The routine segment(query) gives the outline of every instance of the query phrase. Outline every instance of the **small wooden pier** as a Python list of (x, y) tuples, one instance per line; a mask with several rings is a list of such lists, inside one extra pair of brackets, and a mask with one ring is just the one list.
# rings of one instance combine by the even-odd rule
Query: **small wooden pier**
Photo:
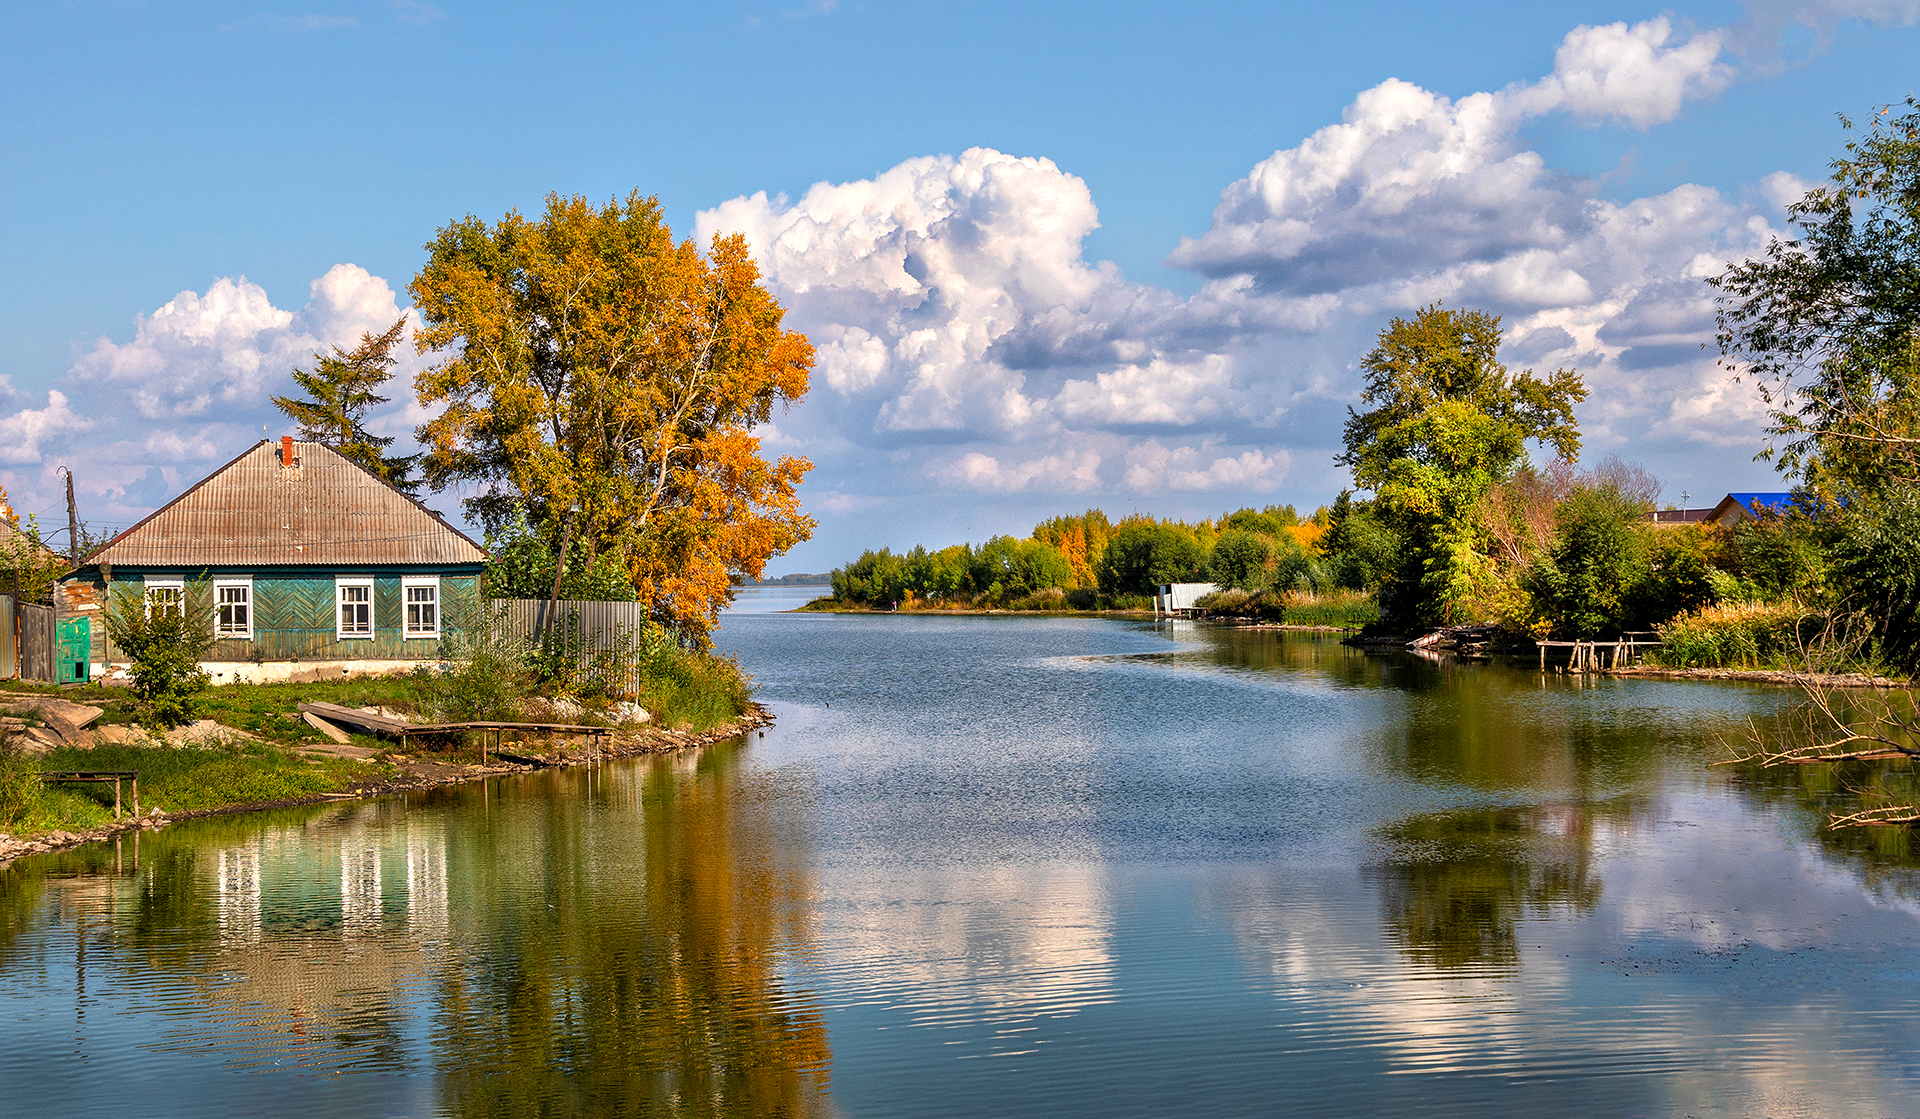
[(138, 817), (139, 813), (137, 771), (47, 771), (40, 775), (43, 782), (72, 783), (105, 783), (111, 781), (115, 787), (114, 813), (116, 821), (120, 817), (122, 809), (122, 781), (131, 782), (131, 806), (133, 816)]
[(1540, 672), (1548, 671), (1548, 649), (1567, 649), (1567, 661), (1558, 669), (1571, 674), (1589, 673), (1626, 666), (1637, 662), (1645, 649), (1660, 647), (1663, 643), (1653, 631), (1630, 631), (1610, 640), (1537, 641)]
[(589, 750), (597, 753), (612, 728), (600, 725), (527, 722), (481, 721), (424, 724), (407, 722), (330, 703), (312, 702), (298, 704), (298, 710), (341, 725), (359, 728), (365, 732), (397, 739), (403, 744), (411, 737), (427, 737), (474, 731), (479, 732), (482, 765), (486, 758), (488, 730), (493, 733), (494, 756), (516, 761), (537, 763), (538, 759), (523, 758), (505, 754), (500, 749), (506, 732), (560, 734), (587, 736), (590, 740)]

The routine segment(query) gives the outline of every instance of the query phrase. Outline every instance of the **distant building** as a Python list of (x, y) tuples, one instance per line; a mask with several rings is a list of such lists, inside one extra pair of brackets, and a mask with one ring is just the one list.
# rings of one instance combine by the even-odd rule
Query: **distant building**
[[(323, 444), (283, 439), (279, 444), (263, 441), (86, 557), (65, 587), (69, 609), (105, 602), (110, 586), (138, 584), (151, 601), (181, 595), (188, 580), (210, 580), (216, 612), (216, 642), (205, 665), (217, 682), (330, 677), (396, 670), (439, 655), (443, 627), (474, 603), (486, 554), (479, 545), (423, 505)], [(100, 667), (120, 658), (101, 631), (91, 642)]]
[(1221, 589), (1217, 583), (1179, 583), (1156, 586), (1155, 601), (1155, 614), (1162, 613), (1177, 615), (1191, 613), (1198, 599)]
[(1731, 527), (1745, 521), (1757, 519), (1762, 513), (1783, 512), (1794, 503), (1794, 496), (1787, 492), (1746, 492), (1728, 494), (1712, 507), (1678, 510), (1656, 510), (1649, 517), (1656, 526), (1668, 527), (1692, 524), (1712, 524)]

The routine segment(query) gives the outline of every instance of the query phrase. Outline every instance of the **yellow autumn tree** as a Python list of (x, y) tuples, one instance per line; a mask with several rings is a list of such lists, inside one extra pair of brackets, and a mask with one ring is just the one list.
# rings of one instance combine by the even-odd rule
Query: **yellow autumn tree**
[(559, 551), (569, 536), (586, 544), (589, 559), (616, 554), (653, 617), (690, 645), (705, 647), (714, 620), (741, 578), (761, 576), (767, 560), (811, 536), (813, 521), (801, 512), (796, 490), (812, 463), (787, 455), (768, 462), (753, 430), (805, 394), (815, 354), (804, 334), (781, 329), (784, 310), (764, 287), (742, 236), (716, 237), (703, 254), (692, 241), (675, 242), (657, 200), (637, 194), (599, 206), (582, 197), (551, 196), (537, 220), (512, 212), (493, 225), (471, 215), (441, 228), (409, 290), (424, 321), (416, 344), (439, 359), (415, 379), (419, 402), (440, 415), (419, 429), (425, 480), (433, 489), (468, 488), (467, 512), (491, 530), (524, 513)]

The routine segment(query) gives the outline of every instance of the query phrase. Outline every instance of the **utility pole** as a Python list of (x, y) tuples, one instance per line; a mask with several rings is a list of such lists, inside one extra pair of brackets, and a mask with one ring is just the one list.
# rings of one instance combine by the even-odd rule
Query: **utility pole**
[(77, 511), (72, 470), (62, 466), (65, 477), (65, 485), (70, 537), (70, 560), (72, 568), (78, 568), (80, 560), (80, 540), (78, 534)]

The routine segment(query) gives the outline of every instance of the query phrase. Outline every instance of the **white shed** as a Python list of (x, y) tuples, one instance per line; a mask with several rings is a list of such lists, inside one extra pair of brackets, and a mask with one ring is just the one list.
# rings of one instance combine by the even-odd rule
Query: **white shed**
[(1176, 615), (1191, 612), (1198, 599), (1222, 589), (1217, 583), (1177, 583), (1160, 585), (1156, 588), (1155, 601), (1155, 612)]

